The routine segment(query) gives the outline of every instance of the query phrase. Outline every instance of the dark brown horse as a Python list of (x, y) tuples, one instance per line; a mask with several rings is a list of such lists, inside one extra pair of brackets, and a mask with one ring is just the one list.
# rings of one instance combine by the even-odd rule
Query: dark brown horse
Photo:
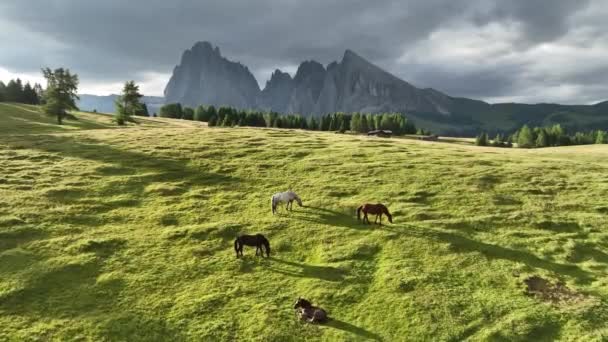
[(313, 306), (308, 300), (299, 297), (294, 306), (295, 311), (296, 309), (296, 313), (301, 320), (304, 320), (310, 323), (324, 323), (328, 321), (328, 316), (325, 310), (321, 308)]
[(383, 214), (387, 216), (390, 223), (393, 223), (392, 216), (388, 210), (387, 207), (382, 204), (371, 204), (367, 203), (360, 206), (357, 210), (357, 216), (358, 220), (361, 220), (361, 211), (364, 214), (363, 221), (364, 222), (370, 223), (367, 213), (376, 215), (375, 224), (380, 219), (379, 225), (382, 225), (382, 216)]
[(256, 246), (256, 255), (257, 257), (259, 252), (263, 258), (264, 252), (261, 247), (264, 247), (268, 258), (270, 255), (270, 245), (268, 239), (259, 233), (255, 235), (241, 235), (236, 238), (234, 242), (234, 246), (236, 254), (236, 257), (243, 256), (243, 245), (252, 246)]

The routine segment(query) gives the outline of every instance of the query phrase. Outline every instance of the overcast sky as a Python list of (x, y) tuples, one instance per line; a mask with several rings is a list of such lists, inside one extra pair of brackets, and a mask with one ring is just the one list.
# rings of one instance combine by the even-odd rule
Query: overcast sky
[(183, 51), (198, 41), (208, 41), (219, 47), (223, 55), (248, 66), (262, 87), (275, 67), (293, 73), (301, 61), (314, 59), (325, 64), (341, 58), (345, 49), (350, 49), (386, 70), (419, 87), (432, 87), (452, 96), (462, 96), (496, 102), (532, 102), (593, 103), (608, 99), (608, 7), (605, 0), (470, 0), (466, 1), (442, 0), (334, 0), (255, 0), (202, 1), (198, 0), (0, 0), (0, 80), (15, 77), (40, 82), (40, 68), (64, 66), (79, 74), (81, 80), (80, 93), (106, 94), (119, 92), (123, 81), (134, 79), (146, 95), (160, 95)]

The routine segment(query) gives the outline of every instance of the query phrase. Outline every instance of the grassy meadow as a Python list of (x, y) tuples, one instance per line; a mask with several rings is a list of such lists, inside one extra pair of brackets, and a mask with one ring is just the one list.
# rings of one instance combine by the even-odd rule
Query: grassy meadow
[[(0, 340), (165, 341), (294, 341), (307, 340), (348, 341), (571, 340), (598, 341), (608, 339), (608, 144), (527, 150), (484, 148), (466, 145), (293, 130), (240, 128), (208, 128), (198, 123), (167, 119), (139, 119), (141, 124), (118, 128), (103, 114), (78, 113), (61, 128), (35, 107), (0, 103)], [(385, 202), (394, 216), (394, 224), (373, 227), (356, 221), (355, 208), (363, 202)], [(245, 247), (243, 259), (236, 259), (232, 242), (238, 233), (266, 234), (272, 245), (271, 259), (256, 258), (252, 247)], [(292, 306), (299, 295), (326, 309), (332, 319), (327, 325), (307, 325), (296, 320)], [(271, 215), (270, 195), (291, 188), (301, 196), (305, 206)], [(554, 297), (527, 294), (525, 280), (535, 275), (561, 286)]]

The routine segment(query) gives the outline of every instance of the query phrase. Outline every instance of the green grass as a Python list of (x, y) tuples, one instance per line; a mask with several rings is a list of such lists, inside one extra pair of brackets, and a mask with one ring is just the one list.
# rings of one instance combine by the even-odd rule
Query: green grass
[[(76, 114), (77, 121), (58, 128), (32, 108), (0, 104), (0, 340), (178, 341), (183, 340), (386, 340), (601, 340), (608, 337), (608, 147), (597, 145), (531, 150), (478, 148), (472, 146), (289, 130), (238, 128), (224, 129), (171, 120), (146, 120), (127, 128), (116, 128), (102, 115)], [(570, 289), (584, 295), (582, 300), (548, 303), (524, 294), (524, 279), (532, 275), (565, 282)], [(257, 233), (268, 235), (273, 249), (272, 259), (255, 258), (253, 248), (246, 248), (244, 260), (237, 260), (231, 244), (238, 233)], [(395, 216), (395, 224), (379, 227), (360, 224), (353, 215), (356, 207), (364, 201), (386, 203)], [(291, 306), (300, 295), (327, 309), (333, 321), (323, 327), (296, 322)], [(270, 212), (270, 195), (291, 187), (302, 196), (305, 206), (273, 217)]]

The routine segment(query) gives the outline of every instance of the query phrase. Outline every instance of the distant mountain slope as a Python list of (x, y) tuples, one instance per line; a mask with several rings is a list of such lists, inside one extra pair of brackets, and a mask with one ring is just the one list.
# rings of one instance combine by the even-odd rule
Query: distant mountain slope
[(173, 73), (164, 91), (166, 102), (178, 102), (184, 105), (195, 107), (200, 104), (228, 105), (239, 108), (257, 108), (257, 101), (260, 91), (258, 84), (254, 77), (246, 67), (239, 63), (229, 61), (221, 55), (218, 47), (213, 47), (209, 42), (198, 42), (191, 49), (184, 51), (180, 64), (174, 68)]
[[(87, 111), (95, 111), (103, 113), (114, 113), (115, 109), (114, 103), (118, 96), (114, 94), (105, 96), (92, 95), (86, 94), (79, 94), (80, 99), (77, 104), (80, 110)], [(141, 101), (147, 104), (149, 114), (158, 113), (160, 108), (165, 102), (164, 97), (148, 96), (144, 96)]]
[(335, 112), (402, 112), (416, 119), (418, 125), (438, 133), (463, 134), (474, 134), (482, 130), (490, 132), (511, 131), (526, 123), (540, 125), (560, 123), (567, 127), (579, 129), (608, 129), (608, 101), (591, 106), (581, 105), (571, 106), (555, 104), (519, 104), (513, 103), (491, 104), (482, 101), (464, 98), (452, 97), (432, 88), (421, 89), (389, 73), (350, 50), (346, 50), (341, 62), (332, 62), (326, 67), (315, 61), (306, 61), (301, 64), (293, 78), (280, 70), (275, 70), (264, 89), (260, 90), (251, 72), (240, 63), (231, 61), (221, 55), (219, 49), (206, 42), (199, 42), (184, 53), (165, 90), (166, 102), (177, 102), (193, 107), (200, 104), (217, 106), (228, 105), (243, 109), (271, 110), (282, 113), (298, 113), (306, 116)]

